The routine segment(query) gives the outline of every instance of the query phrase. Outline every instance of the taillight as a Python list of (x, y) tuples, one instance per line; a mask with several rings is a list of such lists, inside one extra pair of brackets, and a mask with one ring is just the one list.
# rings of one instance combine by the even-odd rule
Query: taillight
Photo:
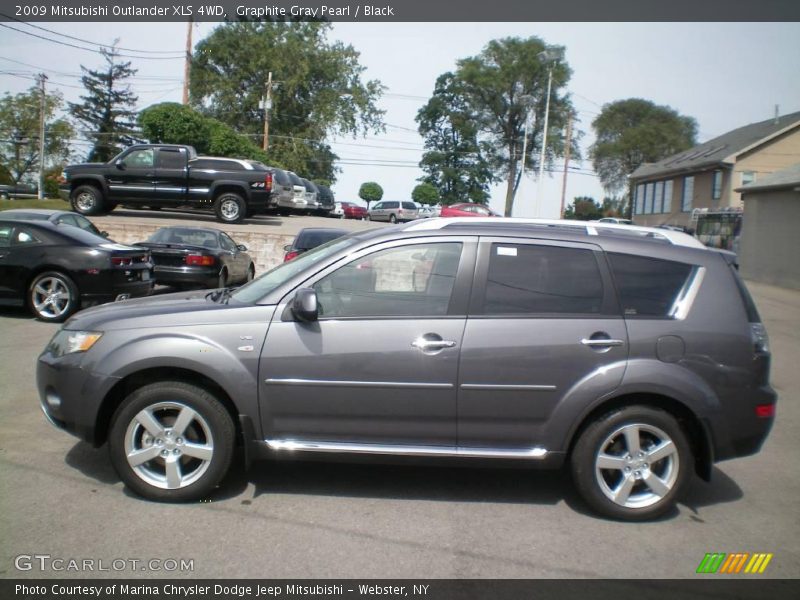
[(299, 251), (293, 250), (295, 251), (291, 251), (287, 252), (284, 258), (284, 262), (287, 262), (298, 256), (300, 253)]
[(111, 262), (113, 266), (129, 266), (133, 264), (134, 260), (132, 257), (112, 257)]
[(772, 418), (775, 416), (775, 412), (776, 404), (762, 404), (756, 406), (756, 416), (760, 418)]
[(752, 341), (753, 341), (754, 354), (769, 354), (769, 339), (765, 328), (762, 323), (750, 323)]
[(265, 188), (268, 192), (272, 189), (273, 181), (273, 175), (270, 171), (265, 174), (264, 180)]
[(214, 265), (216, 260), (215, 257), (207, 255), (191, 254), (186, 256), (185, 261), (186, 264), (192, 266), (210, 266)]

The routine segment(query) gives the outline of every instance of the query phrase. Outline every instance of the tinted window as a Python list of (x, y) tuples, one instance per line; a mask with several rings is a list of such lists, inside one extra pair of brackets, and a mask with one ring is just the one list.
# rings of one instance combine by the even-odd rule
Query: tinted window
[(692, 265), (676, 262), (630, 255), (609, 253), (609, 258), (625, 316), (667, 316), (692, 270)]
[(287, 174), (283, 170), (279, 169), (274, 169), (272, 173), (273, 173), (273, 179), (279, 184), (285, 186), (291, 185), (291, 181)]
[(0, 225), (0, 247), (6, 247), (10, 246), (11, 234), (12, 230), (12, 226), (8, 225)]
[(160, 149), (158, 153), (158, 168), (167, 169), (183, 169), (186, 165), (185, 154), (179, 150)]
[(592, 314), (601, 312), (603, 297), (602, 279), (594, 253), (590, 250), (552, 246), (496, 243), (492, 245), (483, 309), (483, 314)]
[(387, 209), (394, 209), (399, 208), (399, 202), (393, 201), (388, 201), (390, 202), (385, 202), (382, 207), (382, 208)]
[(222, 248), (228, 251), (232, 252), (236, 250), (236, 245), (231, 238), (224, 234), (220, 234), (220, 241)]
[(412, 202), (404, 202), (403, 201), (402, 206), (404, 209), (413, 210), (418, 210), (417, 206)]
[(307, 250), (318, 246), (326, 242), (344, 235), (348, 232), (345, 231), (331, 230), (308, 230), (300, 232), (293, 245), (296, 249)]
[(320, 315), (324, 317), (369, 317), (428, 316), (445, 315), (448, 309), (461, 253), (462, 243), (448, 242), (447, 243), (417, 244), (383, 250), (353, 261), (317, 282), (313, 287), (317, 291), (320, 307)]
[(214, 248), (218, 248), (217, 234), (208, 231), (188, 228), (161, 228), (151, 235), (148, 241), (152, 243), (167, 244), (181, 244)]
[(12, 237), (12, 245), (27, 245), (32, 244), (40, 242), (39, 241), (32, 232), (21, 228), (17, 228), (14, 233)]

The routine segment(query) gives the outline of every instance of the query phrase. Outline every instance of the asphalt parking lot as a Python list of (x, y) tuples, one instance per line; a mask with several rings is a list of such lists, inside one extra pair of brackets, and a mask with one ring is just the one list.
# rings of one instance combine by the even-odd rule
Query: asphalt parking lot
[[(772, 380), (780, 395), (777, 423), (760, 455), (719, 464), (710, 485), (695, 478), (679, 510), (656, 523), (630, 524), (602, 520), (588, 513), (576, 495), (567, 473), (520, 470), (308, 463), (258, 463), (249, 474), (237, 469), (208, 502), (188, 505), (168, 505), (146, 502), (127, 493), (111, 468), (105, 448), (95, 449), (46, 423), (40, 411), (34, 378), (36, 358), (58, 326), (37, 322), (21, 309), (0, 308), (0, 578), (114, 576), (286, 578), (568, 578), (591, 577), (662, 578), (696, 577), (695, 571), (706, 552), (769, 552), (775, 554), (764, 576), (800, 578), (800, 446), (797, 433), (800, 426), (800, 292), (749, 284), (771, 337), (773, 356)], [(53, 558), (102, 561), (107, 568), (114, 560), (193, 560), (193, 571), (141, 571), (141, 566), (99, 572), (16, 569), (14, 559), (20, 555), (48, 555)]]

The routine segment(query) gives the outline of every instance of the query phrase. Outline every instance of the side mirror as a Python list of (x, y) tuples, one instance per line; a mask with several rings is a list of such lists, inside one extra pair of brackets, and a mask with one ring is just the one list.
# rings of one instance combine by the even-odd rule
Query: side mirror
[(100, 234), (103, 237), (108, 238), (109, 236), (109, 232), (105, 231), (101, 231)]
[(286, 252), (289, 252), (292, 248), (292, 244), (287, 244), (289, 245), (285, 245), (283, 249), (285, 253)]
[(237, 250), (242, 252), (246, 252), (248, 250), (247, 246), (243, 244), (239, 244), (238, 246), (237, 244)]
[(318, 302), (316, 292), (313, 288), (300, 288), (296, 293), (291, 305), (292, 312), (297, 319), (303, 322), (313, 322), (318, 320)]
[(122, 159), (118, 159), (115, 163), (116, 168), (120, 170), (124, 170), (126, 166), (124, 160)]

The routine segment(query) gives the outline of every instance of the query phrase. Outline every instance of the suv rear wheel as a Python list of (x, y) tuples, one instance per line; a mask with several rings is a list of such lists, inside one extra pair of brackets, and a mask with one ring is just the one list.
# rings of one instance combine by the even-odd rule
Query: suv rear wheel
[(127, 487), (145, 498), (158, 501), (191, 501), (207, 497), (219, 483), (229, 469), (234, 449), (235, 431), (232, 419), (220, 402), (207, 390), (187, 383), (176, 381), (166, 381), (146, 385), (132, 392), (123, 402), (114, 414), (109, 435), (109, 453), (114, 468)]
[(671, 415), (661, 410), (644, 406), (629, 406), (609, 413), (592, 423), (583, 431), (574, 448), (571, 459), (572, 473), (578, 491), (590, 507), (599, 513), (612, 518), (633, 521), (653, 519), (672, 509), (690, 474), (693, 462), (689, 443), (681, 427)]

